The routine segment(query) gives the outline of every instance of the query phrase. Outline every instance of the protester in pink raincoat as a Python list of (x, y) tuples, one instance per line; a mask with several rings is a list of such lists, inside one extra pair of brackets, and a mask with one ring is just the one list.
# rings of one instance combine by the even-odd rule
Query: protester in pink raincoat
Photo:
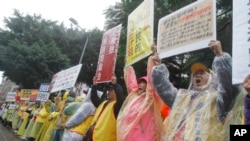
[(157, 95), (153, 88), (150, 76), (153, 63), (151, 55), (148, 60), (147, 72), (147, 76), (140, 78), (138, 82), (133, 68), (130, 66), (125, 67), (124, 72), (124, 77), (126, 84), (128, 92), (129, 93), (118, 115), (117, 124), (117, 140), (120, 141), (160, 141), (162, 126), (163, 124), (160, 111), (162, 106), (161, 99)]

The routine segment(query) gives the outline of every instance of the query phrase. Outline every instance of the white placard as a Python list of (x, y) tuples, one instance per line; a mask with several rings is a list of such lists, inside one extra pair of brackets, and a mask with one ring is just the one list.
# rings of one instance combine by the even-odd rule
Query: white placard
[(53, 92), (57, 92), (58, 91), (63, 90), (74, 87), (76, 81), (81, 69), (82, 65), (83, 64), (80, 64), (78, 65), (65, 70), (63, 70), (57, 73), (57, 74), (53, 81), (55, 81), (52, 83), (54, 83), (52, 88), (51, 93)]
[(6, 97), (5, 101), (11, 102), (15, 102), (16, 94), (16, 92), (8, 92)]
[(208, 47), (208, 44), (211, 39), (216, 39), (216, 0), (200, 0), (187, 6), (160, 19), (159, 22), (158, 29), (157, 48), (160, 58), (164, 58), (191, 51), (192, 51)]
[(233, 48), (232, 57), (233, 55), (232, 64), (232, 71), (233, 75), (232, 78), (232, 82), (233, 84), (237, 84), (242, 83), (244, 79), (250, 72), (250, 0), (243, 0), (239, 1), (233, 0)]
[(37, 95), (36, 101), (47, 101), (49, 97), (50, 93), (48, 92), (38, 92), (38, 97)]
[(16, 104), (10, 104), (8, 109), (14, 110), (17, 106)]

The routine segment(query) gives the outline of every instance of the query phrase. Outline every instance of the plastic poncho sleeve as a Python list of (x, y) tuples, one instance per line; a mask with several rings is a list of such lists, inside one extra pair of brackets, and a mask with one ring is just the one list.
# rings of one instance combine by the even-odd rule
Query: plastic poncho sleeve
[(160, 64), (162, 65), (155, 66), (153, 67), (152, 74), (152, 82), (158, 94), (162, 99), (167, 106), (172, 107), (176, 97), (177, 91), (177, 90), (170, 81), (169, 78), (169, 72), (165, 64)]
[(160, 109), (163, 105), (162, 101), (154, 87), (152, 81), (152, 70), (154, 66), (153, 61), (153, 56), (151, 56), (148, 58), (147, 69), (147, 75), (148, 79), (147, 86), (146, 90), (147, 100), (156, 103), (154, 104), (158, 104), (154, 106), (157, 106), (157, 109)]
[(99, 99), (97, 92), (98, 94), (97, 90), (97, 86), (95, 85), (93, 85), (91, 89), (91, 97), (90, 95), (91, 100), (95, 106), (97, 108), (103, 101), (100, 97)]
[(80, 124), (83, 121), (90, 115), (93, 115), (95, 111), (95, 109), (94, 105), (89, 102), (86, 102), (81, 105), (81, 106), (75, 113), (66, 123), (66, 128), (70, 128)]
[(127, 88), (127, 91), (130, 95), (132, 92), (136, 92), (138, 89), (138, 85), (136, 75), (133, 67), (131, 66), (126, 66), (124, 69), (124, 77)]
[(125, 96), (123, 92), (123, 89), (121, 85), (117, 84), (116, 85), (115, 83), (114, 88), (116, 95), (116, 102), (114, 106), (114, 114), (117, 119), (118, 114), (123, 103), (126, 97)]
[(233, 103), (235, 99), (239, 94), (240, 90), (238, 85), (233, 85), (232, 82), (232, 60), (231, 56), (227, 53), (223, 53), (223, 55), (218, 57), (218, 56), (215, 57), (213, 61), (212, 67), (214, 72), (215, 72), (216, 78), (215, 82), (217, 86), (217, 103), (216, 101), (217, 107), (217, 112), (221, 122), (225, 122), (224, 121), (229, 111), (231, 110), (234, 103)]

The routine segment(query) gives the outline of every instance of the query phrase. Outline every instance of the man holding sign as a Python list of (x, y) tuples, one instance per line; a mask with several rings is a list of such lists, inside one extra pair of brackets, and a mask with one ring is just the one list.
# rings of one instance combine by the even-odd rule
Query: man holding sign
[(191, 79), (191, 83), (188, 89), (181, 89), (177, 91), (169, 80), (169, 72), (165, 65), (159, 63), (160, 60), (158, 56), (154, 56), (155, 64), (161, 64), (154, 67), (152, 73), (152, 81), (157, 92), (164, 102), (171, 107), (171, 112), (168, 118), (164, 122), (165, 133), (163, 139), (169, 141), (189, 140), (210, 141), (221, 141), (225, 139), (225, 126), (224, 126), (228, 114), (234, 105), (235, 100), (239, 93), (239, 87), (232, 85), (232, 65), (231, 56), (227, 53), (223, 52), (220, 41), (211, 40), (208, 45), (215, 55), (216, 55), (213, 62), (213, 72), (201, 63), (196, 63), (192, 65), (191, 70), (192, 74)]

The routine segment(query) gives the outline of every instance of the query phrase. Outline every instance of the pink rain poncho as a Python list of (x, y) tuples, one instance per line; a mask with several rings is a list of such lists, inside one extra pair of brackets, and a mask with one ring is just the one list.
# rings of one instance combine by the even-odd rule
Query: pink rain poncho
[(137, 94), (138, 89), (138, 85), (136, 77), (134, 70), (131, 66), (126, 67), (124, 71), (124, 76), (128, 91), (129, 94), (123, 104), (118, 115), (117, 122), (117, 141), (134, 141), (132, 140), (140, 141), (159, 141), (161, 136), (163, 123), (160, 112), (162, 105), (162, 101), (157, 95), (153, 88), (151, 78), (150, 76), (152, 67), (153, 67), (152, 57), (149, 57), (147, 69), (148, 74), (148, 80), (146, 90), (147, 91), (139, 95)]

